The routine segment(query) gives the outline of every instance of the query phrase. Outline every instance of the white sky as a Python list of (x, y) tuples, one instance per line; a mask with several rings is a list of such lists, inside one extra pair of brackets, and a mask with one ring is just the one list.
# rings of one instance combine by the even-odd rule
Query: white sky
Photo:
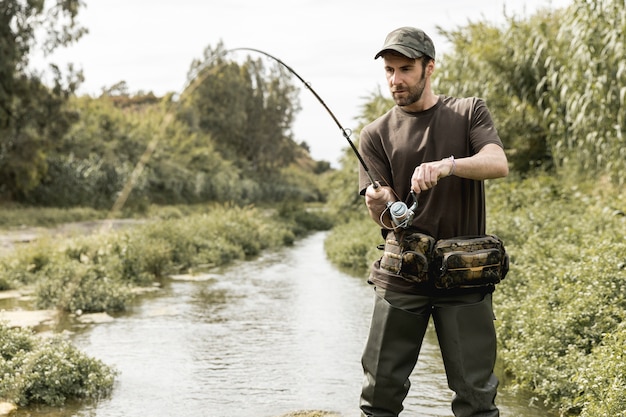
[[(388, 32), (400, 26), (416, 26), (424, 30), (433, 38), (438, 54), (445, 51), (444, 39), (438, 34), (436, 28), (453, 29), (472, 21), (485, 20), (496, 23), (504, 22), (504, 13), (521, 17), (532, 15), (537, 9), (565, 7), (572, 0), (390, 0), (113, 0), (85, 0), (86, 6), (79, 12), (79, 21), (90, 32), (71, 47), (60, 51), (47, 59), (62, 65), (70, 61), (83, 70), (86, 79), (78, 93), (99, 96), (103, 88), (125, 80), (131, 92), (151, 91), (158, 95), (182, 90), (192, 60), (199, 59), (207, 46), (215, 47), (222, 40), (226, 49), (245, 47), (259, 49), (278, 57), (302, 76), (321, 97), (345, 129), (354, 129), (364, 98), (380, 88), (387, 93), (381, 61), (373, 59)], [(295, 141), (309, 144), (313, 158), (326, 160), (336, 165), (347, 143), (334, 121), (306, 88), (294, 77), (294, 84), (300, 87), (301, 110), (294, 125)], [(34, 56), (31, 65), (43, 67), (42, 59)], [(245, 58), (245, 51), (233, 56)]]

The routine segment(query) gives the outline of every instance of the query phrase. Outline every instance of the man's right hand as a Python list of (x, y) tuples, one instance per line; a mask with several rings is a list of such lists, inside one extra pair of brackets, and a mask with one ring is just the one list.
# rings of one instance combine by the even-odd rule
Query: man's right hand
[(397, 199), (391, 187), (387, 186), (382, 186), (378, 185), (375, 189), (371, 184), (366, 190), (365, 195), (365, 203), (368, 209), (370, 215), (373, 220), (384, 228), (389, 228), (391, 224), (388, 213), (386, 214), (384, 220), (381, 216), (387, 208), (387, 203), (396, 201)]

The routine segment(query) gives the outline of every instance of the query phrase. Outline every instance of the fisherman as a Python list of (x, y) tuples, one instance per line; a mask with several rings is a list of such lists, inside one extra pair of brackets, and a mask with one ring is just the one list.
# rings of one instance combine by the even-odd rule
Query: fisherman
[[(462, 236), (484, 236), (486, 227), (485, 195), (483, 181), (508, 175), (508, 162), (486, 103), (480, 98), (457, 98), (434, 94), (430, 80), (435, 70), (435, 49), (431, 38), (421, 30), (413, 27), (402, 27), (389, 33), (375, 59), (382, 58), (388, 86), (396, 106), (361, 130), (360, 153), (378, 179), (373, 184), (363, 165), (360, 170), (360, 189), (371, 217), (381, 229), (386, 242), (383, 257), (374, 263), (369, 280), (375, 291), (375, 301), (370, 330), (362, 358), (364, 377), (360, 405), (362, 416), (386, 417), (399, 416), (410, 387), (409, 377), (416, 365), (428, 323), (432, 316), (439, 342), (449, 386), (454, 393), (452, 408), (455, 417), (498, 417), (500, 412), (495, 404), (498, 380), (494, 373), (496, 342), (492, 296), (496, 283), (506, 274), (504, 261), (492, 269), (468, 269), (459, 275), (432, 276), (434, 243)], [(389, 210), (391, 203), (407, 202), (410, 223), (395, 223)]]

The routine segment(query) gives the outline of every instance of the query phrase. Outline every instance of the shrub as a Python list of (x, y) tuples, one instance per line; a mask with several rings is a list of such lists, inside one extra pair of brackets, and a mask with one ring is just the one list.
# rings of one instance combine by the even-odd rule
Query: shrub
[(109, 394), (112, 390), (116, 371), (100, 361), (86, 356), (67, 341), (57, 337), (40, 339), (23, 329), (11, 329), (0, 323), (0, 343), (2, 356), (0, 358), (0, 398), (23, 406), (32, 403), (40, 403), (57, 406), (64, 404), (69, 398), (100, 398)]
[[(504, 238), (511, 257), (511, 271), (496, 293), (497, 321), (501, 346), (500, 353), (506, 369), (520, 386), (533, 391), (545, 399), (546, 403), (566, 413), (575, 415), (598, 405), (588, 395), (589, 384), (584, 384), (580, 375), (606, 375), (606, 369), (617, 364), (605, 361), (602, 365), (597, 356), (607, 334), (612, 334), (626, 320), (626, 275), (624, 267), (626, 244), (624, 233), (626, 222), (619, 207), (624, 203), (609, 190), (588, 187), (583, 184), (570, 185), (558, 178), (539, 177), (513, 183), (503, 181), (490, 187), (491, 230)], [(604, 390), (596, 399), (609, 396)]]
[(589, 362), (589, 367), (582, 372), (577, 373), (575, 377), (582, 390), (583, 394), (579, 400), (584, 407), (580, 417), (626, 417), (626, 355), (624, 351), (626, 344), (626, 323), (622, 322), (613, 332), (605, 334), (601, 343), (594, 351), (593, 360)]
[(222, 266), (234, 261), (256, 256), (263, 250), (292, 244), (296, 236), (320, 226), (329, 227), (321, 212), (306, 211), (303, 207), (295, 208), (286, 215), (276, 215), (276, 211), (230, 205), (212, 207), (203, 213), (196, 207), (183, 216), (182, 210), (169, 211), (166, 219), (151, 221), (116, 232), (105, 232), (64, 240), (43, 239), (18, 249), (9, 257), (0, 258), (0, 286), (8, 288), (32, 285), (35, 289), (36, 305), (41, 308), (57, 308), (68, 311), (97, 312), (123, 310), (131, 297), (132, 287), (151, 285), (155, 280), (180, 271), (197, 270)]
[(131, 297), (131, 288), (115, 276), (107, 276), (108, 270), (97, 265), (83, 263), (75, 261), (69, 261), (53, 265), (43, 271), (43, 275), (54, 279), (40, 279), (36, 288), (36, 307), (44, 309), (56, 308), (72, 312), (79, 310), (87, 312), (122, 311)]

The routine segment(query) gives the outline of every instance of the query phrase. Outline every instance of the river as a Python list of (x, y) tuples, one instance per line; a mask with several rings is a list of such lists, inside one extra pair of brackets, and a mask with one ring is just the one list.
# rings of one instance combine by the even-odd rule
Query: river
[[(326, 233), (320, 232), (299, 241), (292, 247), (266, 254), (253, 261), (239, 263), (217, 273), (186, 280), (168, 280), (161, 291), (141, 297), (127, 312), (108, 323), (73, 327), (71, 340), (83, 351), (115, 367), (120, 373), (111, 397), (94, 403), (70, 405), (61, 409), (26, 409), (15, 413), (14, 417), (69, 416), (109, 417), (274, 417), (298, 410), (322, 410), (335, 412), (345, 417), (357, 417), (359, 393), (362, 379), (360, 357), (367, 333), (373, 301), (372, 288), (361, 278), (339, 272), (325, 257), (323, 244)], [(411, 379), (412, 385), (402, 416), (452, 416), (450, 405), (452, 394), (448, 389), (435, 335), (431, 324), (418, 364)], [(530, 406), (528, 397), (501, 389), (497, 399), (503, 417), (547, 417), (552, 415), (538, 406)]]

